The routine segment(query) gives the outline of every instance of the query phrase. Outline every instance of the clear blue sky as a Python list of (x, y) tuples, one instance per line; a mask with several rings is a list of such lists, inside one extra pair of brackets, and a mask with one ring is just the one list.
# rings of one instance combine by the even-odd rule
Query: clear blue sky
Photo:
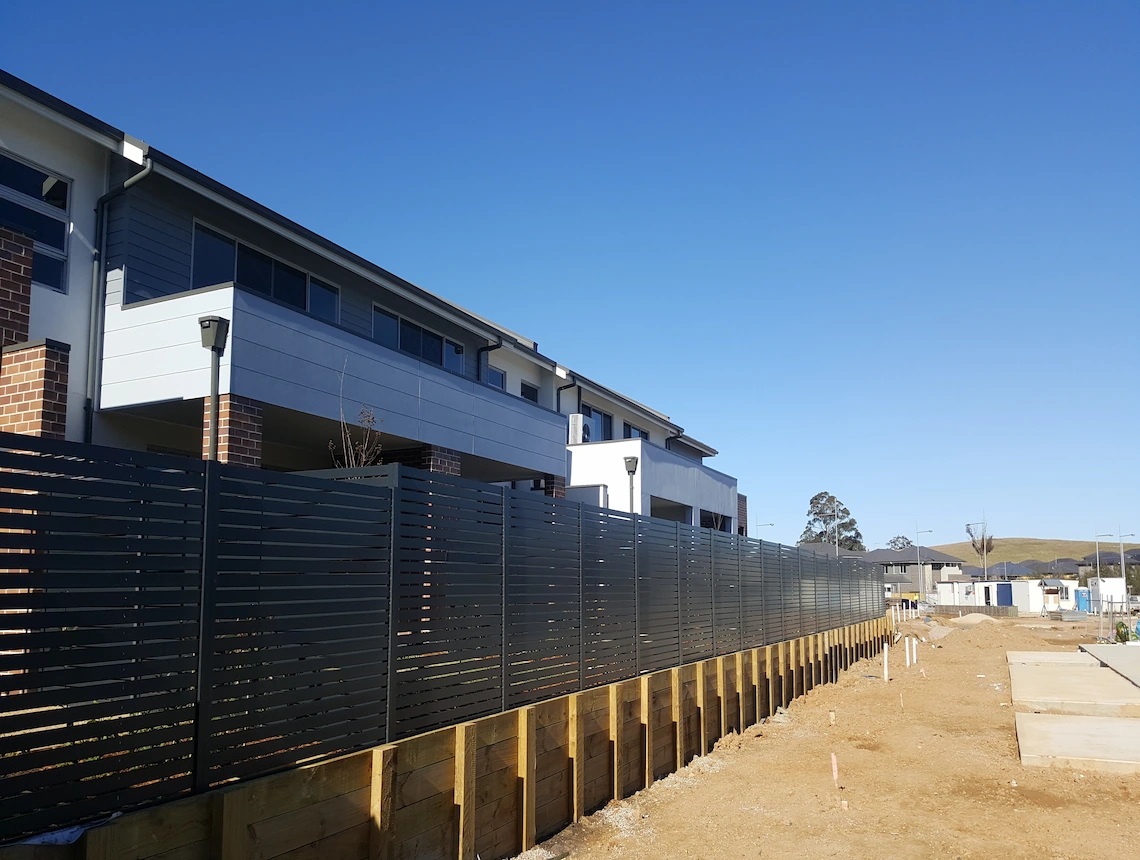
[(6, 39), (0, 65), (417, 283), (538, 340), (544, 353), (661, 410), (722, 452), (712, 464), (737, 476), (766, 537), (795, 540), (812, 494), (826, 488), (850, 506), (871, 546), (921, 525), (930, 544), (965, 539), (963, 525), (986, 512), (996, 535), (1091, 538), (1094, 528), (1140, 532), (1140, 396), (1140, 3), (1123, 2), (711, 4), (621, 3), (286, 3), (56, 4), (49, 20), (36, 4), (12, 4), (4, 11)]

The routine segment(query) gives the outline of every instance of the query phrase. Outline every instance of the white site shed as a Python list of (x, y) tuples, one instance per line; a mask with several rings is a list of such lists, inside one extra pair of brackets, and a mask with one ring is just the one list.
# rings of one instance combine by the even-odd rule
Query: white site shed
[(1090, 594), (1090, 607), (1093, 612), (1097, 611), (1098, 606), (1103, 610), (1112, 605), (1119, 607), (1127, 602), (1127, 591), (1124, 577), (1089, 577), (1088, 582)]

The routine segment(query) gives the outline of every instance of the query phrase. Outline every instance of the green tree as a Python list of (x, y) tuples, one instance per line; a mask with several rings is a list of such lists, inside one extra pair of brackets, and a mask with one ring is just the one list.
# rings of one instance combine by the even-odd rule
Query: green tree
[(888, 541), (887, 545), (890, 549), (898, 551), (915, 547), (914, 546), (913, 542), (907, 537), (903, 535), (897, 535)]
[(833, 494), (821, 492), (813, 496), (809, 502), (808, 519), (804, 530), (799, 539), (799, 543), (826, 543), (834, 545), (836, 541), (837, 528), (839, 548), (854, 551), (865, 551), (862, 536), (848, 508), (841, 503)]

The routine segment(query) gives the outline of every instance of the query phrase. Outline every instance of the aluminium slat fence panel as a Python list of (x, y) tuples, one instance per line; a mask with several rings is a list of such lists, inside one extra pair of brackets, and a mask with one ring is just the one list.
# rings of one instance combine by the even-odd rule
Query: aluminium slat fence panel
[(637, 571), (638, 575), (638, 650), (639, 672), (645, 673), (677, 665), (679, 661), (680, 634), (678, 629), (679, 609), (677, 528), (675, 523), (646, 517), (638, 517)]
[(584, 655), (583, 684), (585, 688), (607, 684), (636, 676), (635, 612), (636, 600), (636, 540), (634, 519), (627, 513), (582, 506), (582, 556)]
[(391, 510), (391, 489), (363, 484), (284, 475), (244, 468), (222, 467), (218, 469), (216, 576), (213, 634), (207, 664), (210, 689), (207, 784), (266, 774), (312, 757), (341, 754), (382, 744), (386, 741)]
[(781, 545), (762, 540), (761, 545), (765, 617), (764, 621), (765, 645), (774, 644), (787, 638), (785, 631), (785, 601), (782, 572)]
[(799, 556), (801, 551), (797, 548), (780, 546), (780, 573), (782, 584), (784, 616), (783, 639), (795, 639), (800, 635), (799, 608), (798, 596), (799, 592)]
[(740, 539), (740, 576), (742, 589), (743, 621), (743, 647), (752, 648), (763, 645), (765, 641), (765, 616), (763, 570), (760, 541), (752, 539)]
[(680, 548), (681, 659), (685, 664), (714, 657), (714, 607), (713, 592), (711, 534), (709, 530), (686, 525), (679, 525)]
[(504, 707), (503, 506), (505, 491), (498, 487), (402, 469), (396, 497), (398, 531), (394, 539), (393, 682), (389, 741), (498, 712)]
[(0, 630), (0, 773), (0, 842), (185, 794), (192, 790), (203, 517), (204, 470), (200, 461), (2, 434), (0, 438)]
[(736, 537), (714, 530), (711, 534), (713, 550), (713, 569), (715, 604), (715, 653), (720, 656), (736, 652), (741, 648), (741, 625), (740, 573)]
[(531, 492), (508, 492), (506, 633), (507, 647), (507, 709), (575, 692), (580, 682), (581, 623), (579, 506)]

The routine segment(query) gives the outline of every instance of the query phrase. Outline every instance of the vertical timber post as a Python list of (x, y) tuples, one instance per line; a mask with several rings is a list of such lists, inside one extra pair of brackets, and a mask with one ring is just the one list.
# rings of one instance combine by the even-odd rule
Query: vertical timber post
[(476, 723), (467, 722), (456, 726), (454, 744), (454, 803), (458, 810), (458, 827), (457, 850), (458, 860), (475, 860), (476, 772)]
[(520, 837), (521, 850), (525, 852), (534, 847), (536, 840), (536, 713), (534, 705), (518, 709), (518, 777), (521, 783), (521, 794), (519, 807)]
[(373, 749), (371, 753), (370, 836), (369, 860), (391, 860), (394, 846), (393, 818), (396, 770), (398, 747), (394, 744), (388, 744)]
[(652, 675), (642, 675), (640, 689), (640, 713), (644, 746), (644, 765), (643, 786), (647, 788), (653, 783), (653, 750), (654, 746), (653, 727), (652, 686)]
[(585, 816), (584, 805), (584, 764), (586, 752), (585, 745), (585, 723), (582, 711), (583, 704), (581, 692), (570, 695), (568, 702), (568, 737), (572, 771), (572, 795), (571, 822), (577, 822)]

